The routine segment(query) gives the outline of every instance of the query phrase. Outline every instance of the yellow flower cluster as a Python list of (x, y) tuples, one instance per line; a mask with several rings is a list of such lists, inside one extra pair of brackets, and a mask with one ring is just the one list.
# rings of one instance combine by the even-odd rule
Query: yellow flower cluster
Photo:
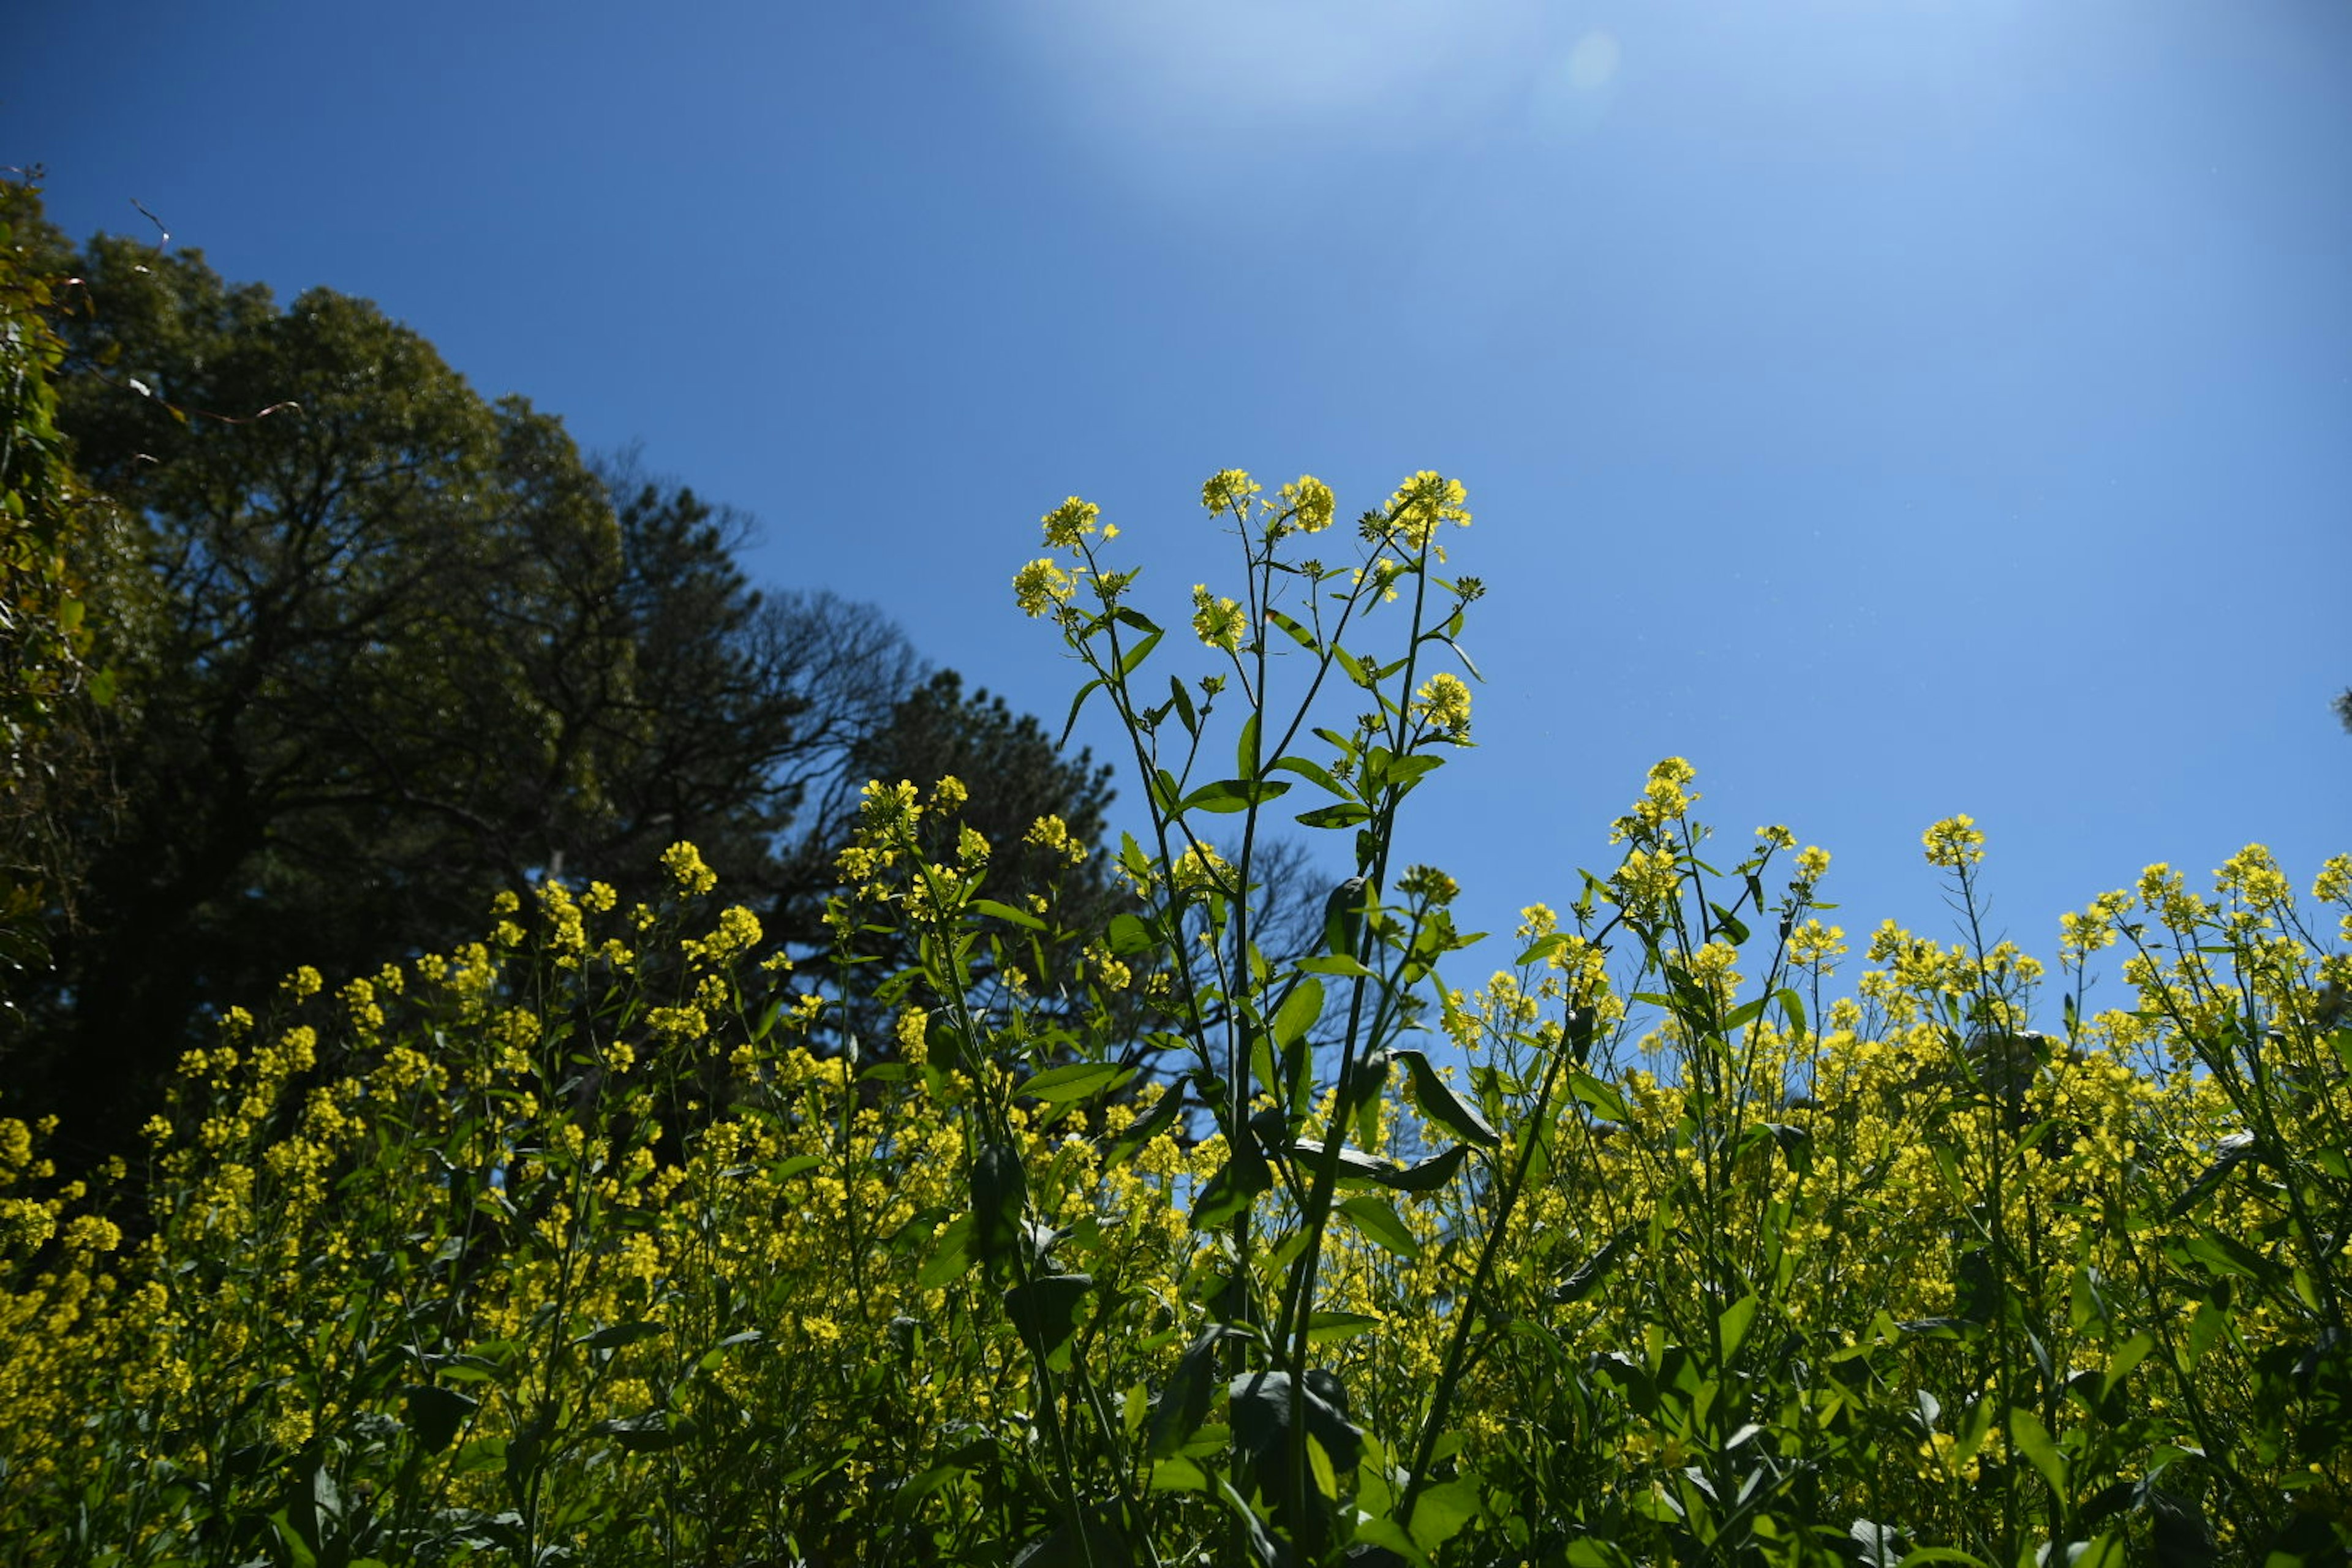
[(1397, 531), (1408, 550), (1417, 552), (1429, 544), (1442, 523), (1450, 521), (1466, 528), (1473, 520), (1465, 504), (1466, 492), (1460, 481), (1448, 479), (1433, 471), (1422, 470), (1408, 478), (1389, 499), (1386, 527)]
[(1232, 653), (1238, 650), (1247, 631), (1247, 617), (1241, 605), (1234, 600), (1212, 595), (1205, 584), (1196, 584), (1192, 596), (1193, 606), (1192, 624), (1195, 633), (1204, 646)]
[(1470, 724), (1471, 693), (1466, 684), (1448, 671), (1433, 674), (1416, 692), (1416, 711), (1433, 732), (1457, 743), (1466, 740)]
[(1013, 582), (1017, 605), (1031, 619), (1045, 615), (1067, 604), (1075, 593), (1076, 580), (1073, 574), (1066, 571), (1051, 557), (1040, 557), (1029, 563), (1017, 572)]

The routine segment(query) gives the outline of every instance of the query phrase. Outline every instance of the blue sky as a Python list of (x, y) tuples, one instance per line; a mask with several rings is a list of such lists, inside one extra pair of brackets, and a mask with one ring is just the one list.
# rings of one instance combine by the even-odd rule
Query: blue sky
[(1753, 0), (968, 0), (953, 5), (54, 5), (16, 24), (0, 88), (0, 162), (47, 163), (51, 213), (72, 232), (142, 229), (136, 197), (230, 278), (362, 294), (421, 331), (486, 394), (524, 393), (593, 449), (642, 442), (646, 461), (764, 520), (758, 574), (880, 604), (932, 658), (1057, 720), (1078, 677), (1008, 590), (1045, 510), (1073, 491), (1101, 504), (1170, 607), (1234, 559), (1194, 499), (1213, 469), (1323, 476), (1351, 515), (1423, 467), (1462, 478), (1477, 517), (1454, 563), (1492, 584), (1466, 637), (1481, 668), (1472, 751), (1439, 775), (1405, 848), (1461, 879), (1472, 924), (1507, 928), (1528, 900), (1566, 900), (1658, 756), (1690, 756), (1711, 817), (1735, 837), (1775, 820), (1838, 857), (1825, 891), (1857, 936), (1885, 916), (1952, 935), (1919, 830), (1964, 810), (1991, 835), (1992, 926), (2048, 955), (2058, 913), (2164, 859), (2200, 875), (2249, 840), (2270, 843), (2299, 882), (2352, 839), (2352, 745), (2326, 705), (2352, 679), (2352, 10), (2327, 3)]

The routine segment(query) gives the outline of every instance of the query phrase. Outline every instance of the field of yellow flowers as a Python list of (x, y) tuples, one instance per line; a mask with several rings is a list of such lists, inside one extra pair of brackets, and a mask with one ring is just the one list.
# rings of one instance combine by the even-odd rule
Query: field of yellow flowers
[[(1000, 902), (954, 779), (872, 784), (819, 952), (781, 952), (682, 843), (657, 907), (552, 880), (488, 912), (484, 941), (331, 985), (302, 967), (185, 1059), (142, 1164), (60, 1183), (36, 1127), (0, 1119), (0, 1562), (50, 1564), (666, 1563), (1398, 1564), (2329, 1563), (2351, 1551), (2352, 858), (2328, 861), (2305, 898), (2259, 847), (2199, 887), (2161, 865), (2068, 919), (2053, 970), (2012, 946), (1825, 925), (1814, 895), (1830, 857), (1774, 828), (1727, 848), (1695, 816), (1694, 769), (1663, 761), (1616, 826), (1620, 864), (1523, 919), (1514, 966), (1457, 989), (1449, 878), (1387, 855), (1407, 797), (1468, 735), (1471, 689), (1440, 662), (1480, 590), (1444, 569), (1444, 529), (1468, 521), (1459, 484), (1416, 474), (1339, 545), (1331, 491), (1304, 478), (1276, 495), (1228, 470), (1203, 495), (1244, 546), (1239, 597), (1195, 592), (1191, 646), (1213, 668), (1174, 677), (1092, 506), (1057, 507), (1015, 595), (1062, 632), (1129, 733), (1151, 831), (1093, 851), (1048, 817), (1029, 834), (1071, 863), (1111, 853), (1131, 900), (1100, 930), (1066, 922), (1051, 892)], [(1351, 847), (1354, 869), (1305, 942), (1277, 942), (1255, 867), (1293, 823)], [(1964, 911), (1979, 908), (1984, 839), (1959, 816), (1929, 828), (1925, 849)], [(2085, 1014), (2085, 969), (2119, 961), (2136, 1005)]]

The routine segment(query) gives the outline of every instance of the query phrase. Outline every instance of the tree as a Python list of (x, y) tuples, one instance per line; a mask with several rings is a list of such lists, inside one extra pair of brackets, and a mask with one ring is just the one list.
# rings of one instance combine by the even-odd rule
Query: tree
[(601, 476), (583, 463), (559, 422), (515, 398), (486, 403), (418, 336), (365, 301), (315, 289), (281, 311), (264, 288), (226, 286), (200, 258), (101, 237), (81, 259), (95, 310), (70, 321), (59, 418), (85, 470), (133, 516), (157, 626), (124, 679), (136, 697), (106, 759), (125, 792), (121, 812), (79, 814), (85, 923), (58, 943), (58, 973), (33, 996), (36, 1031), (15, 1066), (37, 1103), (66, 1114), (68, 1137), (118, 1142), (151, 1079), (224, 1007), (259, 999), (296, 963), (347, 974), (470, 935), (492, 894), (552, 870), (611, 880), (627, 896), (652, 883), (661, 846), (691, 837), (746, 891), (782, 896), (793, 863), (778, 844), (810, 782), (893, 706), (919, 668), (902, 637), (875, 612), (819, 595), (764, 599), (734, 563), (742, 521), (620, 465)]
[(600, 835), (559, 846), (565, 868), (624, 885), (647, 877), (660, 849), (682, 837), (695, 842), (733, 896), (755, 904), (803, 892), (810, 866), (779, 840), (810, 796), (837, 774), (849, 752), (885, 728), (924, 669), (901, 631), (877, 609), (821, 591), (768, 595), (751, 586), (735, 559), (752, 536), (752, 521), (732, 509), (711, 507), (686, 488), (648, 479), (627, 455), (597, 467), (621, 530), (623, 574), (616, 598), (631, 643), (626, 679), (604, 691), (574, 693), (572, 702), (601, 729), (605, 749), (628, 759), (608, 780), (608, 817)]
[(47, 970), (53, 930), (72, 919), (77, 865), (68, 805), (103, 809), (110, 783), (97, 763), (97, 728), (112, 698), (113, 676), (97, 649), (92, 577), (104, 574), (118, 531), (113, 510), (74, 471), (56, 421), (57, 394), (51, 382), (65, 349), (48, 317), (62, 302), (54, 235), (42, 217), (38, 189), (30, 179), (0, 181), (0, 1046), (14, 1034), (21, 976)]
[(364, 300), (314, 289), (281, 310), (266, 288), (226, 284), (200, 257), (101, 237), (78, 256), (38, 223), (31, 251), (80, 271), (91, 308), (63, 320), (55, 424), (89, 482), (114, 499), (131, 558), (119, 583), (121, 689), (101, 756), (120, 806), (77, 795), (61, 819), (74, 875), (44, 897), (81, 909), (47, 976), (22, 987), (28, 1025), (9, 1062), (13, 1099), (62, 1114), (68, 1158), (121, 1148), (162, 1072), (230, 1005), (258, 1004), (299, 963), (339, 979), (472, 938), (492, 897), (550, 876), (611, 882), (625, 901), (656, 895), (665, 846), (692, 840), (737, 900), (768, 910), (780, 934), (823, 903), (842, 814), (868, 773), (959, 773), (974, 786), (974, 824), (1006, 846), (1007, 889), (1035, 871), (1020, 842), (1034, 816), (1060, 814), (1079, 835), (1099, 833), (1107, 792), (1087, 764), (1064, 763), (1035, 721), (927, 668), (885, 616), (823, 592), (761, 593), (738, 564), (751, 521), (621, 458), (584, 464), (559, 421), (516, 397), (486, 402), (419, 336)]

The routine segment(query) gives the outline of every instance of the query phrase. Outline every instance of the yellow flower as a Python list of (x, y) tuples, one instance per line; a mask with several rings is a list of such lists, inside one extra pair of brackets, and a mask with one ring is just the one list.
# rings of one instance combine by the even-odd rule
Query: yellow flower
[(1181, 853), (1171, 868), (1172, 883), (1179, 889), (1209, 889), (1221, 893), (1229, 893), (1233, 890), (1232, 868), (1213, 846), (1204, 840), (1200, 840)]
[(1299, 529), (1307, 533), (1318, 532), (1328, 527), (1334, 519), (1336, 500), (1330, 489), (1314, 477), (1303, 475), (1296, 482), (1282, 487), (1281, 493), (1283, 500)]
[(717, 877), (705, 864), (697, 847), (689, 842), (681, 841), (672, 845), (661, 854), (661, 862), (669, 870), (680, 891), (694, 895), (707, 894), (716, 884)]
[(1643, 799), (1635, 805), (1635, 814), (1643, 824), (1654, 829), (1685, 816), (1692, 803), (1702, 797), (1683, 788), (1696, 778), (1696, 768), (1683, 757), (1673, 756), (1662, 760), (1649, 771)]
[(1966, 815), (1958, 815), (1938, 822), (1927, 830), (1923, 837), (1927, 859), (1931, 865), (1955, 869), (1981, 862), (1986, 836), (1974, 826), (1972, 819)]
[(1060, 816), (1049, 815), (1036, 819), (1024, 837), (1024, 843), (1065, 858), (1073, 865), (1083, 863), (1088, 852), (1082, 841), (1072, 836), (1066, 822)]
[(1233, 598), (1213, 596), (1205, 584), (1196, 584), (1193, 593), (1194, 612), (1192, 624), (1203, 645), (1233, 652), (1239, 648), (1246, 626), (1246, 618), (1240, 605)]
[(1045, 541), (1050, 545), (1059, 549), (1075, 548), (1082, 537), (1094, 531), (1099, 510), (1098, 507), (1073, 496), (1043, 518)]
[(927, 1034), (929, 1017), (928, 1011), (919, 1006), (910, 1006), (901, 1014), (893, 1032), (900, 1047), (902, 1058), (911, 1065), (921, 1066), (927, 1059)]
[(2258, 910), (2276, 909), (2292, 902), (2292, 886), (2264, 846), (2249, 845), (2216, 872), (2216, 887), (2220, 891), (2236, 895), (2245, 906)]
[(1471, 693), (1465, 683), (1447, 671), (1434, 675), (1417, 690), (1417, 710), (1434, 731), (1458, 742), (1466, 738), (1470, 721)]
[(1654, 853), (1637, 847), (1629, 853), (1613, 879), (1627, 902), (1638, 908), (1674, 898), (1680, 886), (1680, 870), (1675, 856), (1667, 852)]
[(1818, 847), (1807, 847), (1798, 854), (1797, 862), (1800, 874), (1808, 881), (1817, 881), (1825, 874), (1831, 864), (1831, 853)]
[(1045, 614), (1069, 600), (1075, 590), (1075, 579), (1049, 556), (1034, 560), (1020, 570), (1013, 580), (1017, 604), (1025, 615), (1033, 618)]
[(1202, 503), (1204, 509), (1213, 513), (1245, 508), (1251, 497), (1259, 493), (1260, 488), (1244, 469), (1221, 470), (1203, 484)]
[(1466, 493), (1460, 481), (1447, 479), (1433, 471), (1424, 470), (1409, 477), (1389, 499), (1389, 526), (1395, 528), (1408, 547), (1418, 551), (1428, 543), (1442, 522), (1451, 521), (1465, 527), (1471, 523), (1471, 514), (1463, 505)]
[(1825, 924), (1817, 919), (1809, 919), (1791, 931), (1789, 940), (1790, 961), (1799, 966), (1811, 966), (1848, 952), (1843, 928)]

